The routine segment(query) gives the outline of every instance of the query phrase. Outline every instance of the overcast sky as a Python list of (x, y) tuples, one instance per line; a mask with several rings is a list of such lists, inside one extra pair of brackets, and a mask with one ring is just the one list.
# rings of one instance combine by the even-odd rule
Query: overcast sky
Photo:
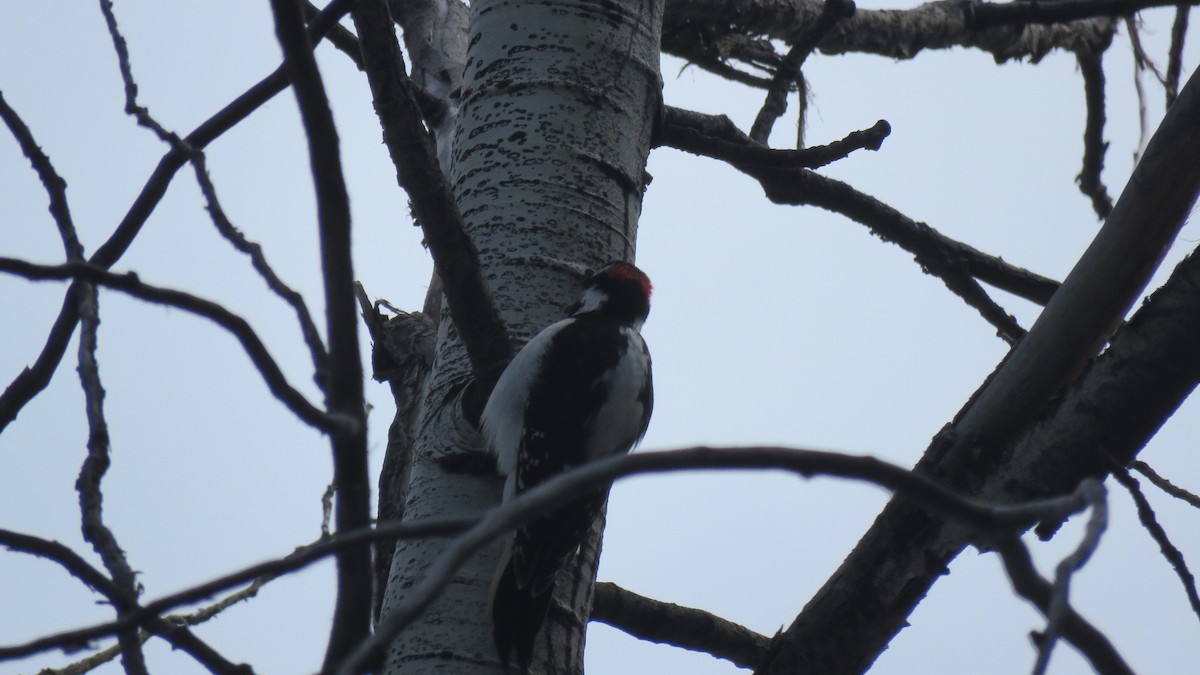
[[(662, 149), (653, 151), (637, 261), (656, 283), (653, 310), (644, 332), (655, 361), (656, 408), (644, 449), (761, 443), (871, 454), (908, 467), (1006, 352), (992, 328), (903, 253), (847, 219), (815, 209), (773, 206), (750, 179), (714, 161)], [(321, 496), (330, 477), (328, 443), (276, 404), (233, 338), (197, 317), (101, 292), (100, 359), (114, 464), (105, 482), (105, 514), (151, 599), (250, 563), (282, 555), (319, 535)], [(894, 130), (879, 153), (860, 152), (824, 171), (959, 240), (1061, 280), (1099, 227), (1088, 200), (1076, 190), (1084, 116), (1082, 87), (1073, 56), (1055, 53), (1039, 64), (995, 64), (988, 54), (954, 49), (900, 62), (868, 56), (812, 57), (804, 68), (812, 89), (808, 141), (818, 145), (886, 118)], [(789, 622), (850, 549), (888, 498), (880, 489), (848, 482), (758, 473), (632, 478), (614, 487), (600, 577), (655, 598), (706, 609), (770, 635)], [(88, 254), (108, 237), (165, 151), (161, 143), (125, 115), (116, 61), (99, 10), (93, 3), (27, 2), (8, 7), (0, 50), (0, 88), (67, 180), (73, 215)], [(184, 134), (274, 68), (280, 59), (266, 2), (117, 0), (143, 102), (165, 126)], [(321, 295), (313, 198), (293, 96), (288, 91), (211, 146), (208, 162), (224, 208), (320, 317)], [(1140, 673), (1182, 672), (1200, 657), (1198, 626), (1173, 572), (1138, 525), (1127, 495), (1113, 488), (1111, 530), (1073, 588), (1074, 605), (1106, 633)], [(319, 401), (294, 317), (212, 227), (190, 172), (184, 171), (117, 269), (219, 301), (251, 321), (294, 385)], [(874, 673), (1027, 672), (1035, 659), (1027, 634), (1043, 626), (1038, 613), (1012, 594), (996, 558), (969, 551), (959, 558), (877, 663)], [(370, 294), (407, 309), (419, 309), (431, 268), (380, 138), (365, 80), (341, 54), (326, 46), (317, 51), (338, 121), (354, 216), (356, 274)], [(86, 430), (73, 344), (50, 386), (0, 437), (0, 527), (58, 539), (84, 553), (73, 484), (85, 452)], [(271, 583), (257, 598), (196, 629), (216, 649), (267, 674), (313, 672), (325, 648), (333, 589), (331, 564)], [(112, 617), (83, 586), (47, 562), (0, 550), (0, 645)], [(63, 255), (41, 185), (7, 132), (0, 135), (0, 255), (57, 263)], [(0, 278), (0, 384), (6, 384), (35, 358), (61, 303), (64, 286)], [(589, 673), (741, 673), (715, 658), (635, 640), (604, 626), (592, 626), (588, 638)], [(1128, 177), (1139, 132), (1131, 52), (1123, 35), (1105, 57), (1109, 98), (1105, 181), (1116, 196)], [(666, 57), (663, 66), (667, 104), (730, 116), (747, 129), (763, 97)], [(1200, 406), (1192, 399), (1141, 456), (1180, 485), (1200, 488)], [(1193, 566), (1200, 566), (1198, 515), (1147, 487), (1162, 523)], [(377, 469), (394, 406), (386, 386), (369, 384), (371, 452)], [(154, 673), (202, 673), (195, 663), (153, 639), (146, 648)], [(1147, 14), (1146, 47), (1164, 68), (1171, 9)], [(1050, 544), (1033, 543), (1044, 573), (1079, 539), (1074, 521)], [(0, 665), (0, 673), (28, 673), (80, 657), (56, 654)], [(1051, 673), (1088, 673), (1085, 663), (1065, 645), (1056, 651)], [(1193, 223), (1171, 249), (1158, 282), (1200, 238)], [(1038, 308), (998, 293), (1002, 303), (1028, 327)], [(1146, 77), (1151, 126), (1162, 115), (1162, 89)], [(773, 144), (787, 145), (791, 116), (780, 122)], [(1188, 49), (1184, 80), (1200, 59)]]

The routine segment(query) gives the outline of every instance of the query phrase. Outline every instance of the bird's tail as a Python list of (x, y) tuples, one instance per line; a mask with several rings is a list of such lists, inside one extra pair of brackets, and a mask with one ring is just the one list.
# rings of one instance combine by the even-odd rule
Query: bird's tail
[(512, 559), (508, 558), (494, 580), (492, 597), (493, 633), (497, 650), (506, 667), (511, 666), (513, 651), (521, 673), (527, 672), (532, 658), (535, 641), (545, 620), (553, 593), (553, 585), (536, 594), (532, 585), (520, 587), (515, 573)]

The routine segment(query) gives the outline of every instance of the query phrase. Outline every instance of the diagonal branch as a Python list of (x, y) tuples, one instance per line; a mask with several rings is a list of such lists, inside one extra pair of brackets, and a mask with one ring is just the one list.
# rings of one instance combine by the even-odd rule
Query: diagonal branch
[[(68, 547), (56, 541), (50, 541), (29, 535), (0, 529), (0, 546), (32, 555), (54, 562), (95, 591), (103, 595), (115, 605), (127, 601), (127, 595), (107, 577)], [(223, 675), (248, 675), (252, 673), (248, 666), (235, 664), (226, 659), (185, 627), (168, 619), (153, 616), (143, 623), (149, 632), (160, 636), (176, 648), (188, 653), (211, 671)], [(135, 612), (142, 609), (132, 602), (128, 611)], [(109, 655), (104, 661), (113, 658)]]
[(238, 339), (250, 360), (259, 371), (272, 394), (302, 420), (321, 431), (331, 432), (341, 423), (312, 404), (298, 391), (288, 384), (286, 378), (257, 335), (246, 321), (221, 305), (178, 290), (163, 288), (144, 283), (133, 273), (117, 274), (86, 263), (71, 263), (55, 266), (36, 264), (9, 258), (0, 258), (0, 271), (21, 276), (33, 280), (66, 280), (79, 278), (118, 290), (143, 300), (175, 307), (209, 319), (232, 334)]
[(205, 156), (201, 151), (194, 151), (190, 160), (211, 218), (219, 233), (236, 249), (249, 257), (254, 268), (265, 281), (269, 289), (290, 306), (296, 315), (302, 335), (311, 355), (315, 375), (314, 379), (323, 392), (327, 390), (328, 382), (329, 356), (303, 295), (286, 284), (268, 263), (261, 245), (248, 239), (229, 219), (221, 205), (210, 177), (207, 172)]
[[(14, 420), (24, 406), (46, 387), (62, 359), (79, 319), (75, 286), (68, 290), (60, 311), (34, 364), (24, 369), (0, 395), (0, 432)], [(126, 251), (162, 198), (175, 174), (187, 161), (186, 153), (174, 147), (159, 163), (139, 195), (109, 239), (90, 258), (90, 263), (103, 268), (111, 267)], [(202, 148), (240, 122), (286, 87), (287, 79), (281, 66), (206, 121), (184, 139), (192, 148)], [(348, 10), (355, 0), (333, 0), (309, 28), (313, 41), (319, 40)]]
[(72, 220), (66, 193), (66, 183), (57, 172), (49, 158), (38, 145), (30, 130), (17, 113), (5, 100), (0, 91), (0, 117), (5, 123), (24, 154), (29, 160), (45, 189), (49, 198), (49, 210), (58, 228), (68, 260), (78, 260), (83, 258), (84, 252)]
[[(269, 289), (291, 306), (298, 317), (302, 335), (311, 354), (317, 383), (324, 391), (328, 374), (328, 355), (302, 296), (282, 282), (267, 262), (260, 246), (247, 240), (228, 219), (217, 197), (215, 188), (208, 173), (204, 153), (167, 129), (152, 116), (147, 108), (137, 103), (138, 87), (134, 79), (126, 42), (121, 34), (112, 10), (111, 0), (101, 0), (101, 6), (118, 59), (119, 68), (125, 87), (125, 112), (134, 116), (140, 125), (150, 129), (173, 150), (181, 153), (191, 162), (209, 213), (219, 233), (239, 251), (248, 255), (254, 268), (266, 282)], [(306, 2), (314, 21), (319, 17), (319, 11)]]
[(459, 332), (476, 376), (482, 385), (474, 393), (478, 400), (469, 402), (469, 409), (481, 408), (503, 366), (513, 353), (505, 325), (492, 301), (490, 292), (483, 278), (476, 250), (466, 231), (453, 194), (439, 165), (433, 140), (426, 129), (408, 77), (387, 4), (384, 0), (360, 0), (352, 13), (358, 32), (376, 111), (384, 131), (384, 139), (397, 171), (397, 180), (410, 196), (415, 217), (423, 232), (449, 305), (450, 314)]
[[(1193, 75), (1150, 143), (1107, 223), (1028, 334), (927, 450), (916, 469), (986, 498), (1005, 501), (1064, 490), (1084, 476), (1106, 476), (1113, 460), (1129, 462), (1200, 381), (1200, 355), (1194, 347), (1200, 327), (1200, 256), (1191, 255), (1115, 335), (1111, 334), (1141, 290), (1191, 208), (1200, 185), (1200, 76)], [(830, 674), (863, 671), (904, 625), (908, 616), (969, 540), (970, 534), (903, 500), (893, 499), (838, 569), (785, 632), (781, 647), (759, 671), (764, 675), (811, 670)], [(1112, 336), (1111, 347), (1089, 366), (1094, 353)], [(853, 610), (855, 622), (837, 620)]]
[(327, 540), (297, 549), (290, 555), (254, 565), (160, 598), (130, 612), (119, 620), (38, 638), (23, 644), (12, 646), (0, 646), (0, 661), (21, 658), (50, 650), (67, 648), (112, 635), (120, 631), (143, 626), (165, 612), (181, 606), (200, 602), (226, 590), (264, 578), (272, 578), (304, 568), (314, 563), (335, 555), (349, 547), (356, 547), (379, 540), (424, 537), (443, 537), (460, 533), (475, 523), (478, 519), (447, 518), (434, 521), (395, 523), (338, 534)]
[[(978, 311), (1012, 343), (1025, 332), (1008, 313), (992, 300), (973, 277), (1036, 302), (1046, 303), (1057, 287), (1056, 283), (946, 237), (924, 224), (913, 221), (894, 209), (840, 182), (802, 169), (761, 167), (747, 162), (733, 161), (734, 167), (759, 181), (768, 197), (777, 203), (816, 205), (844, 215), (867, 226), (883, 240), (893, 242), (912, 253), (922, 269), (942, 279), (950, 289)], [(729, 145), (740, 145), (760, 155), (765, 149), (754, 143), (724, 116), (710, 116), (674, 108), (664, 108), (661, 143), (689, 151), (709, 155), (707, 138), (719, 139), (715, 153), (728, 155)]]
[(1168, 494), (1187, 503), (1196, 508), (1200, 508), (1200, 496), (1175, 484), (1152, 469), (1148, 464), (1141, 460), (1134, 460), (1128, 466), (1144, 475), (1154, 485)]
[(1153, 509), (1143, 493), (1137, 480), (1123, 467), (1113, 469), (1113, 477), (1126, 488), (1135, 503), (1140, 522), (1158, 545), (1163, 556), (1172, 567), (1183, 586), (1190, 605), (1194, 613), (1200, 618), (1200, 594), (1197, 590), (1196, 581), (1183, 555), (1171, 541), (1163, 527), (1158, 522)]
[(706, 611), (659, 601), (635, 593), (608, 582), (598, 582), (595, 587), (591, 620), (607, 624), (642, 640), (663, 643), (709, 654), (715, 657), (725, 659), (743, 668), (753, 668), (768, 650), (771, 640), (765, 636)]
[[(1054, 595), (1054, 586), (1038, 573), (1028, 549), (1018, 536), (999, 537), (996, 548), (1015, 591), (1036, 606), (1049, 619)], [(1058, 620), (1064, 636), (1085, 654), (1099, 675), (1133, 675), (1134, 671), (1128, 666), (1107, 637), (1071, 608), (1067, 606)]]

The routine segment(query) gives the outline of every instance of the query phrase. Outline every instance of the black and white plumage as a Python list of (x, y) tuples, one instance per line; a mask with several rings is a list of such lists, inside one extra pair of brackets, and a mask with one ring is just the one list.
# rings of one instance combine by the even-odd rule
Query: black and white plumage
[[(505, 500), (557, 475), (588, 462), (627, 452), (645, 435), (653, 404), (651, 358), (639, 331), (648, 314), (651, 283), (644, 273), (632, 264), (615, 261), (586, 280), (578, 302), (568, 311), (568, 317), (542, 330), (514, 358), (499, 379), (481, 415), (482, 427), (502, 473), (506, 475)], [(494, 585), (492, 604), (495, 640), (502, 659), (508, 664), (514, 651), (521, 669), (527, 671), (535, 641), (546, 616), (557, 575), (572, 557), (605, 502), (606, 493), (599, 490), (517, 529)]]

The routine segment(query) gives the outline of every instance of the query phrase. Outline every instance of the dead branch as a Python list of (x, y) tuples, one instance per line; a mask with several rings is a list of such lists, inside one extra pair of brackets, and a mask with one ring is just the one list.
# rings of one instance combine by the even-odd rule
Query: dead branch
[(745, 627), (706, 611), (659, 601), (640, 595), (609, 582), (598, 582), (595, 587), (591, 620), (604, 623), (640, 639), (706, 653), (718, 658), (726, 659), (743, 668), (753, 668), (768, 650), (770, 639)]
[(807, 477), (825, 475), (864, 480), (902, 494), (968, 527), (976, 537), (1021, 530), (1037, 519), (1063, 517), (1090, 506), (1097, 488), (1089, 482), (1069, 495), (1017, 504), (993, 506), (967, 498), (924, 476), (874, 458), (819, 451), (766, 447), (717, 448), (700, 447), (666, 452), (644, 452), (593, 462), (551, 479), (488, 512), (477, 524), (454, 540), (429, 569), (422, 583), (414, 588), (376, 627), (374, 635), (359, 645), (338, 668), (338, 675), (356, 675), (381, 655), (384, 648), (434, 600), (462, 564), (483, 546), (523, 523), (575, 499), (582, 492), (634, 473), (652, 473), (697, 469), (782, 469)]
[[(962, 3), (949, 0), (939, 0), (903, 10), (858, 10), (854, 16), (838, 23), (817, 46), (824, 54), (865, 53), (900, 59), (912, 59), (923, 50), (965, 47), (989, 52), (997, 62), (1027, 58), (1037, 62), (1052, 50), (1102, 52), (1111, 42), (1116, 26), (1108, 13), (1098, 12), (1094, 17), (1069, 22), (1037, 25), (980, 25), (978, 15), (982, 3)], [(727, 41), (764, 37), (793, 44), (822, 11), (820, 0), (737, 0), (667, 0), (664, 20), (663, 51), (699, 63), (739, 58), (736, 54), (721, 50)]]
[[(68, 289), (60, 311), (34, 364), (21, 372), (0, 395), (0, 432), (13, 421), (24, 406), (46, 387), (62, 359), (79, 319), (75, 286)], [(91, 264), (107, 269), (116, 263), (128, 248), (164, 195), (175, 174), (187, 162), (187, 154), (178, 148), (173, 148), (162, 159), (119, 225), (105, 243), (99, 247), (89, 260)], [(286, 87), (287, 79), (281, 66), (202, 124), (183, 140), (192, 148), (202, 148), (247, 117), (251, 113)], [(333, 0), (308, 29), (314, 44), (348, 11), (354, 0)]]
[[(1001, 366), (1007, 376), (990, 378), (983, 393), (930, 445), (917, 468), (984, 498), (1008, 502), (1065, 489), (1084, 476), (1106, 476), (1111, 458), (1128, 463), (1200, 381), (1200, 356), (1194, 346), (1200, 327), (1200, 256), (1192, 255), (1113, 338), (1109, 349), (1088, 368), (1087, 357), (1098, 349), (1134, 299), (1188, 211), (1200, 186), (1200, 167), (1193, 160), (1200, 152), (1200, 78), (1194, 76), (1164, 120), (1100, 235), (1027, 336)], [(968, 534), (900, 500), (893, 500), (845, 561), (787, 631), (782, 646), (760, 671), (764, 674), (810, 669), (830, 673), (861, 669), (875, 658), (969, 539)], [(829, 619), (844, 612), (845, 602), (857, 608), (854, 625)], [(893, 600), (881, 608), (873, 599), (881, 594)], [(1058, 338), (1042, 346), (1052, 332)], [(803, 645), (823, 645), (814, 652)]]
[(786, 112), (786, 97), (792, 86), (801, 76), (801, 69), (805, 61), (818, 44), (839, 21), (853, 16), (856, 6), (852, 0), (824, 0), (820, 13), (814, 22), (798, 35), (793, 45), (774, 74), (765, 100), (748, 134), (753, 141), (766, 145), (775, 121)]
[[(113, 604), (128, 603), (127, 594), (110, 579), (65, 545), (29, 535), (0, 529), (0, 544), (9, 549), (29, 554), (54, 562), (95, 591), (103, 595)], [(226, 659), (184, 626), (200, 622), (180, 624), (171, 617), (162, 618), (155, 616), (143, 622), (148, 631), (138, 635), (139, 642), (143, 642), (151, 635), (158, 635), (168, 641), (172, 646), (189, 654), (211, 671), (223, 675), (252, 675), (253, 671), (245, 664), (234, 664)], [(119, 645), (110, 651), (111, 655), (96, 659), (95, 665), (72, 672), (86, 672), (97, 665), (113, 658), (122, 650)], [(130, 611), (139, 611), (139, 607), (134, 603), (128, 605)]]
[(1192, 609), (1195, 614), (1200, 618), (1200, 595), (1197, 591), (1196, 581), (1182, 553), (1170, 540), (1165, 530), (1157, 520), (1153, 509), (1143, 493), (1136, 479), (1123, 467), (1115, 467), (1112, 473), (1114, 477), (1129, 493), (1136, 505), (1139, 519), (1143, 526), (1158, 545), (1163, 556), (1173, 568), (1179, 578)]
[(154, 286), (143, 282), (135, 273), (116, 274), (87, 263), (70, 263), (62, 265), (40, 265), (10, 258), (0, 258), (0, 271), (35, 280), (67, 280), (79, 278), (117, 290), (146, 301), (174, 307), (206, 318), (228, 331), (237, 339), (275, 397), (299, 418), (315, 428), (329, 433), (341, 424), (340, 420), (331, 417), (308, 401), (305, 396), (288, 383), (284, 374), (248, 322), (219, 304), (181, 291)]
[(475, 247), (465, 231), (457, 204), (438, 163), (434, 142), (423, 125), (420, 109), (415, 99), (385, 0), (361, 0), (352, 12), (358, 32), (376, 109), (401, 187), (407, 191), (412, 201), (414, 215), (423, 232), (449, 304), (449, 309), (480, 383), (468, 408), (472, 415), (477, 414), (512, 352), (507, 330), (491, 298), (491, 294), (484, 280)]

